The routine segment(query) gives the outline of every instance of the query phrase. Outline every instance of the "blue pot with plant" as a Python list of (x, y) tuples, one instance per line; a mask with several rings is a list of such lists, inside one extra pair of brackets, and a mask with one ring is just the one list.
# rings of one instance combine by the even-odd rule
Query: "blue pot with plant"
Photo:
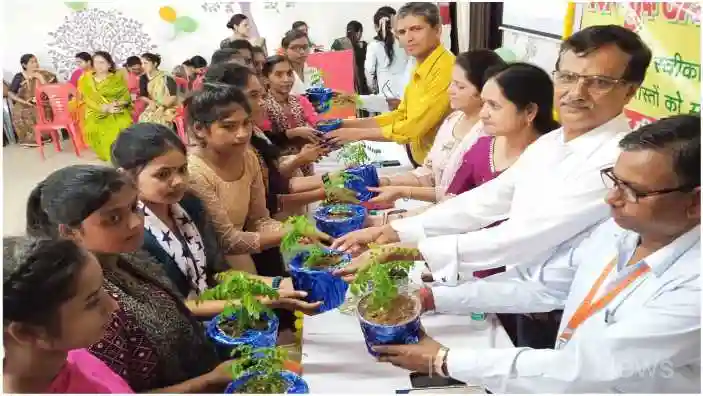
[[(371, 158), (368, 153), (369, 151), (373, 154), (379, 154), (380, 150), (367, 147), (363, 142), (344, 145), (338, 154), (338, 158), (347, 168), (339, 172), (339, 175), (334, 175), (335, 182), (340, 182), (335, 179), (341, 179), (344, 187), (354, 192), (359, 201), (366, 202), (378, 194), (368, 191), (367, 187), (378, 187), (380, 182), (377, 170), (371, 163)], [(329, 179), (333, 179), (331, 175)]]
[(366, 208), (357, 204), (332, 204), (318, 207), (314, 214), (314, 218), (318, 229), (334, 238), (338, 238), (348, 233), (362, 228), (367, 214)]
[(226, 388), (225, 394), (239, 393), (254, 394), (309, 394), (309, 388), (306, 382), (297, 374), (284, 369), (287, 358), (287, 351), (281, 347), (253, 348), (245, 346), (236, 350), (238, 357), (232, 364), (231, 368), (233, 380)]
[(322, 114), (330, 110), (331, 105), (331, 101), (334, 94), (332, 89), (323, 87), (312, 87), (307, 89), (305, 94), (315, 109), (318, 114)]
[(218, 285), (203, 292), (199, 300), (223, 300), (228, 301), (222, 314), (215, 317), (206, 325), (206, 333), (219, 349), (225, 352), (229, 352), (242, 345), (248, 345), (254, 348), (275, 346), (278, 332), (279, 320), (273, 311), (258, 300), (263, 297), (274, 299), (278, 298), (278, 291), (260, 280), (254, 279), (240, 272), (228, 271), (217, 275)]
[[(407, 276), (414, 263), (409, 260), (402, 260), (386, 262), (377, 261), (372, 253), (371, 264), (358, 272), (354, 281), (351, 286), (352, 292), (356, 295), (364, 295), (359, 301), (356, 310), (368, 352), (376, 358), (379, 354), (373, 351), (372, 347), (378, 345), (401, 344), (414, 344), (419, 341), (420, 329), (421, 301), (417, 295), (400, 290), (400, 285)], [(394, 248), (398, 257), (405, 256), (404, 251), (412, 249)]]
[(305, 301), (312, 302), (323, 302), (318, 311), (320, 313), (335, 309), (344, 302), (348, 286), (341, 278), (332, 275), (333, 271), (343, 267), (351, 261), (351, 255), (342, 252), (320, 247), (319, 245), (309, 245), (307, 249), (302, 249), (294, 255), (289, 264), (289, 270), (291, 274), (295, 290), (305, 290), (308, 294)]

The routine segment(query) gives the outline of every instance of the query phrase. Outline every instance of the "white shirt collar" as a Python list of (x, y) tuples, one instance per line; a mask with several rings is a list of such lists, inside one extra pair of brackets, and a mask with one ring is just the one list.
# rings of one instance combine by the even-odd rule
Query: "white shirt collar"
[(628, 120), (624, 113), (620, 114), (604, 124), (568, 142), (564, 142), (564, 131), (562, 126), (560, 139), (568, 148), (574, 152), (587, 156), (591, 155), (595, 150), (599, 148), (602, 143), (612, 137), (616, 134), (630, 131)]
[[(693, 246), (700, 241), (700, 224), (682, 235), (667, 245), (651, 254), (642, 260), (651, 268), (652, 273), (656, 276), (660, 276), (668, 269), (685, 253)], [(618, 243), (618, 250), (619, 264), (628, 260), (636, 248), (639, 242), (639, 235), (632, 231), (627, 230)]]

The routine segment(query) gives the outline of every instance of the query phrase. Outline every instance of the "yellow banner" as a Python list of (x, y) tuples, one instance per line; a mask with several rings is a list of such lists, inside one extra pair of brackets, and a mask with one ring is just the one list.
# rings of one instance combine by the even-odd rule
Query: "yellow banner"
[(700, 113), (700, 85), (701, 77), (700, 54), (700, 4), (692, 2), (632, 2), (626, 3), (604, 2), (590, 2), (583, 13), (581, 28), (596, 25), (616, 24), (635, 31), (652, 50), (653, 58), (644, 82), (628, 107), (628, 113), (633, 127), (643, 122), (678, 114)]

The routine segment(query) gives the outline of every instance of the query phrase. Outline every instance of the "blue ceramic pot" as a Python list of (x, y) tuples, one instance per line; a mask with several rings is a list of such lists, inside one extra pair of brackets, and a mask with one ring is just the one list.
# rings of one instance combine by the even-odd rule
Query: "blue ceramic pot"
[(327, 133), (340, 128), (342, 124), (342, 119), (333, 119), (323, 120), (319, 121), (316, 125), (316, 129), (321, 132), (326, 133)]
[[(362, 228), (368, 211), (363, 206), (354, 204), (332, 204), (334, 205), (321, 206), (315, 211), (314, 216), (317, 228), (321, 231), (335, 238), (340, 237), (348, 233)], [(340, 219), (330, 217), (331, 214), (339, 211), (352, 213), (350, 217)]]
[(321, 114), (327, 112), (330, 108), (330, 102), (333, 96), (333, 92), (332, 89), (321, 87), (311, 87), (306, 90), (306, 95), (311, 103), (315, 108), (316, 112)]
[(351, 255), (325, 248), (325, 252), (341, 254), (342, 259), (337, 266), (323, 269), (313, 269), (304, 267), (305, 259), (309, 256), (308, 252), (301, 252), (295, 255), (289, 264), (289, 267), (295, 290), (302, 290), (308, 293), (305, 301), (312, 302), (323, 301), (318, 311), (320, 313), (328, 311), (336, 308), (344, 302), (348, 286), (349, 285), (340, 278), (332, 275), (332, 271), (345, 265), (351, 261)]
[[(309, 388), (306, 382), (301, 377), (294, 373), (289, 371), (282, 371), (281, 375), (290, 385), (285, 394), (305, 394), (309, 393)], [(227, 394), (233, 394), (240, 388), (250, 379), (258, 373), (252, 373), (243, 376), (232, 382), (228, 385), (224, 393)]]
[(224, 333), (219, 327), (221, 316), (220, 314), (207, 323), (206, 330), (207, 336), (214, 342), (218, 349), (228, 353), (240, 345), (249, 345), (253, 348), (275, 347), (277, 338), (279, 324), (279, 320), (277, 316), (268, 317), (264, 317), (268, 322), (268, 327), (265, 331), (251, 330), (245, 332), (242, 337), (235, 338)]
[(416, 315), (411, 319), (405, 322), (395, 325), (384, 325), (372, 323), (362, 316), (359, 309), (362, 303), (366, 300), (367, 296), (362, 297), (357, 304), (357, 314), (368, 351), (373, 357), (379, 357), (378, 353), (374, 352), (371, 348), (376, 345), (398, 345), (415, 344), (419, 342), (421, 304), (420, 299), (413, 295), (409, 295), (416, 302)]
[(361, 202), (365, 202), (376, 196), (378, 194), (368, 191), (367, 187), (378, 187), (380, 182), (377, 170), (373, 165), (363, 165), (357, 167), (349, 168), (345, 170), (346, 173), (357, 176), (345, 182), (345, 187), (355, 192), (357, 197)]

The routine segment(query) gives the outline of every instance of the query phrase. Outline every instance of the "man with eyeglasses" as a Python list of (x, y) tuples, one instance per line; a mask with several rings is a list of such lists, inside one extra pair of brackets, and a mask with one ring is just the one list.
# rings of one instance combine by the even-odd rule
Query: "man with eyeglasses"
[(600, 172), (607, 190), (605, 199), (612, 218), (599, 225), (582, 241), (572, 248), (554, 256), (540, 268), (542, 280), (525, 278), (517, 269), (455, 287), (436, 287), (424, 295), (423, 310), (469, 314), (482, 310), (524, 312), (564, 308), (555, 350), (523, 348), (475, 350), (445, 348), (425, 334), (417, 345), (378, 347), (382, 360), (410, 370), (451, 377), (503, 393), (701, 393), (701, 281), (700, 277), (701, 147), (701, 120), (699, 115), (677, 115), (645, 126), (623, 138), (619, 144), (623, 151), (615, 165)]
[[(555, 102), (558, 106), (562, 128), (547, 134), (529, 146), (514, 164), (494, 180), (437, 205), (420, 215), (394, 221), (386, 226), (357, 231), (335, 241), (333, 248), (356, 250), (370, 243), (387, 243), (400, 242), (403, 247), (417, 247), (416, 254), (406, 258), (425, 261), (433, 279), (454, 286), (461, 280), (470, 279), (474, 271), (502, 267), (524, 269), (529, 276), (540, 277), (529, 269), (544, 262), (560, 248), (567, 248), (579, 242), (587, 230), (607, 218), (609, 209), (602, 201), (605, 190), (600, 178), (600, 170), (614, 163), (620, 151), (617, 143), (629, 130), (628, 122), (622, 112), (644, 79), (652, 54), (637, 34), (620, 26), (609, 25), (589, 27), (572, 35), (562, 43), (555, 76)], [(547, 318), (519, 317), (516, 345), (543, 348), (553, 347), (560, 314), (556, 313)], [(370, 251), (354, 261), (349, 272), (370, 262)], [(382, 253), (375, 260), (399, 259)], [(506, 220), (496, 226), (487, 227), (500, 220)], [(422, 281), (418, 272), (414, 280)]]

